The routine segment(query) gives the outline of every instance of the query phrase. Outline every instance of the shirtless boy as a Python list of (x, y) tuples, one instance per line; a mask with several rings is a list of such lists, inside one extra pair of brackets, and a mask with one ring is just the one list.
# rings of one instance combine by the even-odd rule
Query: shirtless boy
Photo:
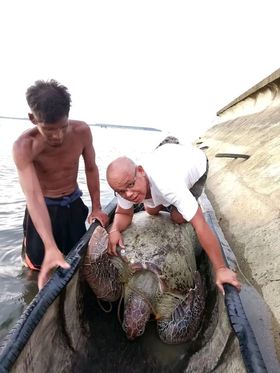
[[(95, 153), (92, 143), (91, 131), (88, 125), (84, 122), (68, 119), (71, 101), (71, 97), (66, 87), (53, 80), (48, 81), (38, 81), (26, 91), (26, 99), (31, 111), (28, 115), (34, 127), (24, 132), (15, 142), (13, 148), (13, 154), (18, 173), (20, 183), (26, 199), (27, 204), (23, 226), (24, 232), (23, 249), (26, 263), (31, 269), (41, 270), (37, 281), (40, 290), (48, 279), (51, 270), (58, 266), (66, 269), (71, 266), (63, 259), (86, 231), (85, 221), (87, 217), (90, 224), (94, 219), (98, 219), (103, 226), (107, 224), (108, 218), (101, 208), (100, 197), (99, 174), (95, 159)], [(92, 203), (92, 209), (88, 217), (88, 210), (80, 198), (82, 193), (78, 187), (77, 180), (79, 161), (80, 156), (83, 157), (88, 188)]]

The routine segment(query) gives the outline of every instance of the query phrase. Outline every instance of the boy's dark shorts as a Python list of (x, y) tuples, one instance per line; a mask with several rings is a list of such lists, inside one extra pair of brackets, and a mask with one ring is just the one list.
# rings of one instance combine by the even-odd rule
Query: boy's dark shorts
[[(51, 221), (53, 233), (57, 246), (64, 255), (67, 255), (72, 248), (80, 239), (86, 231), (85, 221), (88, 214), (88, 209), (83, 202), (81, 198), (79, 198), (65, 206), (55, 205), (47, 205)], [(33, 223), (26, 207), (23, 225), (24, 235), (23, 249), (22, 256), (29, 268), (39, 270), (43, 260), (45, 251), (43, 243), (33, 224)]]

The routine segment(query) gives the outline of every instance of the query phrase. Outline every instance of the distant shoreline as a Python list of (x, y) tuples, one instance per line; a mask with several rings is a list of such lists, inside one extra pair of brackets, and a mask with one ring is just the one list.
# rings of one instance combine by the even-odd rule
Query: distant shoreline
[[(105, 124), (89, 124), (89, 126), (93, 126), (105, 128), (111, 128), (126, 129), (141, 130), (154, 131), (161, 132), (161, 130), (156, 128), (150, 127), (141, 126), (123, 125)], [(0, 116), (0, 119), (18, 120), (22, 120), (27, 121), (30, 119), (28, 118), (17, 117), (5, 116)]]
[(0, 116), (0, 119), (4, 119), (19, 120), (26, 120), (26, 121), (30, 119), (28, 118), (15, 117), (5, 116)]
[(156, 128), (141, 126), (123, 125), (104, 124), (89, 124), (89, 126), (96, 126), (106, 128), (121, 128), (126, 129), (143, 130), (154, 131), (161, 132), (161, 130)]

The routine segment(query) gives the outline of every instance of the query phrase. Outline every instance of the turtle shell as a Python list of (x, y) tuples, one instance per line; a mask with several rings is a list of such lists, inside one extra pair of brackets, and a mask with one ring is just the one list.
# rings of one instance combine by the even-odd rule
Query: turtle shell
[(166, 286), (166, 291), (175, 291), (179, 293), (184, 293), (190, 289), (193, 285), (193, 274), (196, 270), (195, 249), (199, 246), (194, 229), (191, 224), (187, 223), (180, 225), (173, 223), (170, 218), (169, 213), (163, 212), (156, 216), (149, 215), (145, 212), (140, 212), (134, 215), (132, 223), (123, 233), (123, 237), (125, 249), (121, 251), (122, 256), (134, 273), (140, 270), (150, 270), (158, 275)]

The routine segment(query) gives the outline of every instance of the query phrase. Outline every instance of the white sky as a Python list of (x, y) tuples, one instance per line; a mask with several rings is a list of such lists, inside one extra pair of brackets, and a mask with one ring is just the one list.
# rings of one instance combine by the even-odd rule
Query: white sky
[(278, 1), (246, 0), (138, 0), (81, 0), (77, 1), (67, 0), (11, 0), (7, 1), (1, 0), (0, 5), (0, 33), (1, 37), (0, 78), (0, 115), (15, 116), (26, 116), (28, 110), (25, 100), (25, 91), (35, 80), (54, 78), (68, 87), (72, 97), (71, 117), (93, 123), (105, 123), (156, 127), (177, 134), (185, 132), (191, 137), (199, 135), (213, 123), (216, 112), (235, 98), (280, 67)]

